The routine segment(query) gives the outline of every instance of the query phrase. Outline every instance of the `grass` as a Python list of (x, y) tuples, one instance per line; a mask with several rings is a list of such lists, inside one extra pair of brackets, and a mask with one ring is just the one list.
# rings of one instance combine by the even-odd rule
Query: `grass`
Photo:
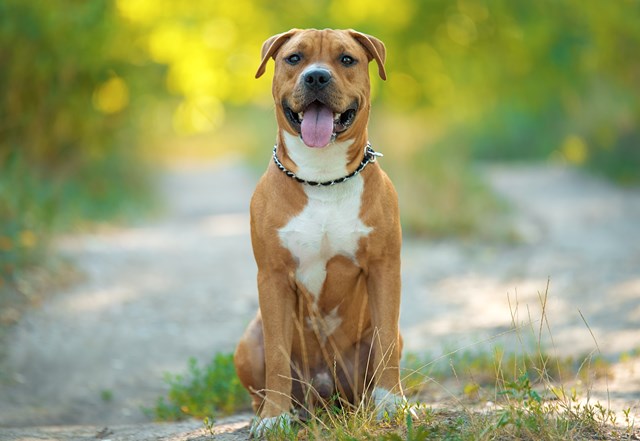
[(159, 397), (154, 407), (143, 411), (158, 421), (178, 421), (189, 417), (204, 418), (214, 418), (220, 415), (228, 415), (241, 409), (249, 409), (250, 402), (249, 397), (236, 375), (233, 363), (233, 354), (216, 354), (211, 362), (201, 367), (196, 359), (191, 358), (188, 363), (188, 371), (186, 375), (179, 375), (165, 374), (165, 380), (169, 387), (168, 397)]
[(560, 440), (605, 439), (633, 439), (633, 425), (629, 421), (626, 426), (614, 428), (615, 419), (609, 411), (598, 405), (592, 406), (575, 405), (571, 412), (560, 406), (545, 406), (543, 400), (528, 388), (526, 382), (515, 385), (512, 391), (518, 395), (499, 407), (489, 411), (474, 411), (469, 409), (449, 410), (434, 410), (421, 405), (416, 417), (407, 412), (392, 421), (381, 423), (374, 423), (356, 414), (342, 415), (326, 420), (331, 426), (325, 423), (313, 422), (297, 430), (291, 428), (275, 431), (267, 436), (268, 440), (327, 439), (344, 441), (361, 440), (397, 441), (448, 440)]
[[(611, 376), (610, 364), (595, 352), (582, 358), (558, 357), (545, 350), (540, 343), (543, 332), (551, 332), (544, 313), (547, 296), (547, 291), (540, 296), (543, 312), (539, 321), (520, 327), (514, 312), (512, 336), (522, 343), (525, 330), (533, 331), (537, 347), (510, 353), (496, 347), (490, 352), (459, 350), (438, 357), (406, 353), (402, 366), (403, 386), (411, 404), (394, 418), (378, 422), (372, 408), (364, 402), (357, 406), (343, 405), (334, 400), (315, 410), (306, 422), (296, 421), (290, 426), (275, 429), (267, 433), (266, 440), (375, 440), (384, 441), (463, 440), (580, 440), (588, 439), (633, 440), (640, 435), (630, 407), (618, 414), (601, 402), (589, 400), (593, 381)], [(189, 364), (189, 374), (185, 376), (167, 376), (170, 389), (167, 400), (160, 398), (155, 408), (149, 411), (157, 420), (171, 420), (192, 417), (204, 419), (207, 430), (213, 435), (215, 431), (214, 421), (217, 416), (248, 409), (248, 395), (242, 388), (233, 368), (232, 354), (218, 354), (210, 364), (201, 369), (193, 359)], [(621, 361), (640, 356), (637, 351), (621, 355)], [(434, 400), (438, 393), (445, 396)]]
[[(584, 403), (574, 391), (567, 394), (562, 386), (556, 386), (541, 380), (532, 380), (527, 372), (521, 372), (517, 378), (508, 380), (504, 371), (497, 370), (498, 379), (494, 390), (480, 392), (471, 397), (467, 394), (452, 396), (457, 401), (455, 405), (432, 407), (419, 403), (420, 395), (414, 396), (413, 412), (400, 413), (396, 419), (377, 422), (371, 409), (365, 405), (349, 408), (329, 405), (316, 411), (310, 421), (275, 429), (267, 434), (266, 439), (271, 440), (327, 439), (344, 441), (363, 440), (397, 441), (442, 440), (564, 440), (607, 439), (614, 440), (635, 439), (637, 432), (629, 409), (624, 410), (624, 419), (620, 421), (615, 413), (600, 403)], [(172, 410), (167, 413), (167, 405), (163, 403), (153, 409), (158, 420), (173, 420), (193, 416), (203, 419), (206, 428), (213, 436), (215, 416), (246, 409), (248, 401), (242, 398), (242, 391), (232, 370), (230, 355), (218, 355), (205, 371), (195, 368), (195, 361), (190, 362), (190, 378), (176, 376), (169, 379), (172, 389), (169, 394)], [(206, 388), (205, 377), (214, 382)], [(537, 376), (549, 379), (543, 370)], [(488, 358), (481, 355), (480, 365)], [(491, 400), (486, 399), (485, 393), (491, 394)], [(222, 386), (230, 384), (240, 388)], [(465, 369), (458, 366), (459, 372)]]

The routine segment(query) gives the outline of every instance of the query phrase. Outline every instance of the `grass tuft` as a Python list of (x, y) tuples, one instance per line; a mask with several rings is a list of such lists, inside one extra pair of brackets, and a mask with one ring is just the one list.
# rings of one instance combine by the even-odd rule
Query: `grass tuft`
[[(623, 409), (621, 415), (599, 402), (589, 401), (590, 389), (594, 379), (610, 377), (612, 371), (609, 363), (593, 353), (581, 358), (552, 356), (541, 348), (541, 332), (551, 332), (546, 316), (547, 291), (540, 298), (543, 308), (538, 330), (532, 324), (516, 327), (518, 305), (512, 305), (513, 335), (524, 348), (523, 328), (533, 333), (538, 346), (532, 351), (523, 350), (519, 353), (508, 353), (497, 347), (490, 352), (454, 351), (439, 357), (406, 354), (403, 364), (403, 386), (411, 402), (393, 418), (376, 421), (374, 409), (365, 400), (356, 406), (343, 403), (337, 398), (313, 410), (304, 421), (294, 417), (291, 425), (275, 428), (266, 434), (266, 440), (411, 441), (442, 440), (583, 440), (587, 439), (626, 440), (640, 439), (631, 408)], [(231, 413), (248, 407), (248, 396), (235, 376), (231, 356), (218, 354), (210, 365), (200, 368), (193, 358), (189, 364), (189, 375), (166, 376), (171, 387), (167, 403), (162, 397), (153, 411), (158, 420), (176, 420), (187, 416), (208, 417), (223, 413)], [(205, 424), (211, 434), (216, 433), (209, 418)], [(624, 354), (624, 360), (639, 356), (638, 352)]]
[(201, 418), (213, 418), (219, 415), (228, 415), (239, 410), (249, 408), (250, 401), (248, 395), (237, 377), (233, 363), (233, 354), (222, 354), (218, 353), (210, 363), (200, 367), (195, 357), (188, 360), (188, 373), (184, 375), (165, 374), (165, 380), (169, 387), (167, 397), (159, 397), (154, 408), (143, 410), (157, 421), (179, 421), (190, 417)]

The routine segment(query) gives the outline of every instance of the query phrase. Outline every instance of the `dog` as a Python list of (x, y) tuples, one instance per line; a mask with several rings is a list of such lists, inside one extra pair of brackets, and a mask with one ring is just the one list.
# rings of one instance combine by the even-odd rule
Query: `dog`
[(402, 342), (398, 327), (401, 292), (400, 260), (401, 232), (397, 195), (390, 180), (376, 161), (379, 154), (369, 145), (367, 128), (370, 110), (369, 61), (376, 61), (379, 76), (386, 81), (384, 44), (375, 37), (352, 30), (294, 29), (268, 38), (262, 46), (262, 59), (255, 78), (262, 76), (270, 59), (276, 61), (272, 87), (278, 131), (272, 161), (256, 187), (250, 205), (252, 246), (258, 270), (259, 311), (239, 342), (234, 357), (238, 377), (251, 396), (256, 417), (251, 432), (259, 436), (272, 427), (290, 423), (292, 408), (307, 409), (320, 400), (340, 397), (339, 402), (357, 404), (366, 397), (374, 403), (378, 418), (394, 414), (406, 401), (401, 387), (399, 364)]

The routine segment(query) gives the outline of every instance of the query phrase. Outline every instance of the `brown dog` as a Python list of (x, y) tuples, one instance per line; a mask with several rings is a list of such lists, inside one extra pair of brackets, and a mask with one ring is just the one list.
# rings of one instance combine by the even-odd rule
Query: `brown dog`
[(272, 89), (278, 126), (277, 142), (272, 161), (257, 187), (251, 202), (251, 229), (253, 249), (258, 268), (259, 312), (246, 331), (236, 350), (235, 363), (239, 378), (251, 394), (254, 410), (260, 414), (251, 431), (259, 436), (266, 429), (286, 422), (292, 407), (307, 408), (318, 399), (327, 399), (339, 394), (343, 400), (356, 404), (365, 396), (372, 396), (379, 416), (395, 413), (397, 407), (405, 402), (400, 383), (399, 366), (401, 343), (398, 327), (400, 300), (400, 260), (401, 238), (397, 197), (391, 182), (375, 161), (377, 154), (369, 147), (367, 128), (370, 109), (368, 63), (375, 59), (380, 77), (387, 79), (384, 68), (385, 48), (379, 39), (351, 30), (293, 30), (268, 38), (262, 48), (262, 60), (255, 78), (262, 76), (269, 58), (276, 60)]

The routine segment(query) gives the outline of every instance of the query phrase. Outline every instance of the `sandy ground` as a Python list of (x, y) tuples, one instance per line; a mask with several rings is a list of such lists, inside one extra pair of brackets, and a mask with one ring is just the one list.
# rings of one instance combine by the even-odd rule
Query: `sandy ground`
[[(257, 177), (232, 160), (169, 170), (161, 183), (169, 209), (160, 220), (126, 228), (105, 228), (93, 233), (60, 238), (56, 248), (74, 263), (83, 276), (78, 282), (49, 296), (41, 306), (27, 311), (10, 332), (6, 356), (0, 363), (0, 438), (16, 440), (36, 432), (45, 439), (92, 439), (103, 426), (134, 425), (104, 439), (156, 439), (127, 434), (149, 421), (139, 407), (152, 405), (167, 390), (162, 374), (184, 372), (189, 356), (207, 363), (216, 351), (231, 351), (257, 307), (256, 270), (249, 245), (248, 204)], [(494, 344), (512, 348), (535, 343), (541, 315), (540, 296), (549, 284), (546, 316), (552, 332), (542, 332), (546, 349), (574, 356), (597, 350), (614, 361), (622, 352), (640, 348), (640, 190), (621, 189), (603, 181), (564, 167), (492, 166), (485, 169), (490, 184), (513, 206), (513, 225), (521, 240), (514, 243), (486, 243), (405, 239), (403, 255), (403, 295), (401, 326), (407, 350), (437, 355), (455, 349), (481, 350)], [(615, 378), (608, 383), (609, 395), (617, 406), (631, 407), (640, 419), (640, 367), (637, 362), (615, 365)], [(179, 426), (155, 426), (166, 439), (200, 439), (202, 425), (197, 422)], [(54, 435), (62, 429), (16, 429), (24, 426), (91, 425), (66, 436)], [(594, 388), (593, 394), (606, 399), (606, 387), (603, 383)], [(522, 329), (513, 333), (512, 319)], [(248, 418), (238, 428), (242, 434)]]

